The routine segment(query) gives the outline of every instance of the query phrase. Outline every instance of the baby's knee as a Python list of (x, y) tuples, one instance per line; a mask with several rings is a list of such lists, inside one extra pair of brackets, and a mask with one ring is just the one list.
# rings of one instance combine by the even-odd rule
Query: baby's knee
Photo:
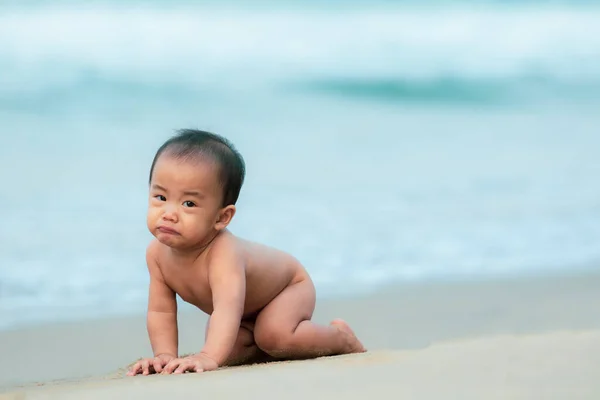
[(274, 326), (269, 327), (265, 327), (257, 332), (255, 330), (254, 340), (258, 348), (270, 355), (275, 356), (279, 353), (285, 353), (293, 348), (293, 332), (284, 331)]

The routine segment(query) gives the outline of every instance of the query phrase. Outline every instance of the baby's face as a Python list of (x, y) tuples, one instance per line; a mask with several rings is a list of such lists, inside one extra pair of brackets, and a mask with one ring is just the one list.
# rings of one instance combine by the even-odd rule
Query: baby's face
[(150, 183), (149, 204), (147, 219), (148, 230), (161, 242), (171, 247), (181, 249), (192, 248), (203, 244), (213, 232), (218, 219), (221, 207), (222, 189), (218, 182), (217, 166), (207, 161), (191, 162), (181, 161), (167, 155), (161, 155), (155, 165)]

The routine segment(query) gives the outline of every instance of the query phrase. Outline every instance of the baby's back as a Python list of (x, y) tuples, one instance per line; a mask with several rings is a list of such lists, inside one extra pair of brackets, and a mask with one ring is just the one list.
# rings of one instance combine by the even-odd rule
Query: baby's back
[(251, 314), (258, 311), (264, 307), (286, 287), (294, 283), (307, 278), (308, 274), (298, 260), (289, 254), (280, 250), (236, 237), (235, 239), (238, 249), (242, 252), (246, 270), (246, 295), (245, 314)]

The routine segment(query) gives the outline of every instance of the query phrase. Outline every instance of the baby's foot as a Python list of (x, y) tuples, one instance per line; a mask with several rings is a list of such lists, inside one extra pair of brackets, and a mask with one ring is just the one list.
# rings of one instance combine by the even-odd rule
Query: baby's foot
[(366, 352), (366, 350), (353, 331), (350, 327), (344, 320), (340, 319), (336, 319), (331, 321), (330, 325), (336, 328), (344, 333), (348, 336), (349, 342), (349, 351), (346, 353), (359, 353)]

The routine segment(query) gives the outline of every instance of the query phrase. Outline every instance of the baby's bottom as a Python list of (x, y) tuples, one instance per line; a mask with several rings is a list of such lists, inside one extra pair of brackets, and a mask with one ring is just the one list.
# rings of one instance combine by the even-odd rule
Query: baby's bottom
[(307, 277), (287, 287), (257, 314), (255, 321), (243, 321), (238, 336), (235, 346), (226, 364), (233, 365), (263, 361), (271, 359), (294, 359), (311, 358), (328, 355), (364, 352), (364, 348), (350, 327), (342, 320), (334, 320), (327, 326), (318, 325), (311, 321), (316, 301), (316, 293), (311, 278)]

